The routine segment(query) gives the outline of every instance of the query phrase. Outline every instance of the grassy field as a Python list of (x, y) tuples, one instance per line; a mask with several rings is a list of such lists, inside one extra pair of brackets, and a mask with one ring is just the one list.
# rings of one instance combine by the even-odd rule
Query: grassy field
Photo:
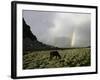
[(52, 68), (67, 67), (73, 67), (86, 66), (90, 66), (91, 64), (90, 55), (91, 57), (90, 52), (90, 48), (79, 48), (75, 49), (71, 49), (57, 50), (61, 56), (61, 59), (57, 59), (54, 57), (51, 61), (50, 58), (50, 50), (44, 51), (34, 51), (23, 56), (23, 69), (32, 69), (47, 68)]

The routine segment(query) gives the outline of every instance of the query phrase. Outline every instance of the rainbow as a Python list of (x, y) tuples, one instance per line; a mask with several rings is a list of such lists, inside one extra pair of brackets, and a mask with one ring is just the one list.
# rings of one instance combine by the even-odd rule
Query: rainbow
[(75, 40), (76, 36), (75, 31), (73, 31), (71, 41), (71, 46), (72, 48), (75, 44)]

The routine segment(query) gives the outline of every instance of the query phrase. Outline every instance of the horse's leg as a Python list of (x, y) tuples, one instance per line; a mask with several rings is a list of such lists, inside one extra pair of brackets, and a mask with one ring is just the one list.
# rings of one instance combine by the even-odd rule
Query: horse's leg
[(54, 56), (53, 54), (50, 54), (50, 59), (52, 60)]
[(55, 56), (57, 60), (57, 55), (55, 55)]
[(62, 56), (58, 55), (59, 59), (61, 59), (61, 57)]

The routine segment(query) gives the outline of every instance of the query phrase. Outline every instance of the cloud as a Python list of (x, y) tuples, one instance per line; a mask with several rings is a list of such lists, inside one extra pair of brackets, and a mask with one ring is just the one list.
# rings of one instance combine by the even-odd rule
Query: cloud
[[(91, 16), (90, 14), (74, 13), (63, 13), (51, 12), (35, 11), (23, 11), (23, 18), (24, 16), (26, 23), (27, 21), (27, 24), (31, 26), (31, 31), (32, 29), (33, 34), (37, 36), (38, 40), (46, 44), (53, 45), (59, 47), (73, 47), (71, 46), (72, 42), (74, 42), (73, 45), (75, 48), (76, 46), (79, 47), (89, 46), (90, 44), (90, 32)], [(75, 39), (73, 39), (73, 32), (75, 36)], [(75, 41), (72, 41), (73, 40)]]

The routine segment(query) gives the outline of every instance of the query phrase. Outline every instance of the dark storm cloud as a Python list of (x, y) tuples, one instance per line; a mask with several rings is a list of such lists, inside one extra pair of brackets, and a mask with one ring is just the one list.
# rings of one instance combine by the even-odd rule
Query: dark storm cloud
[(41, 39), (45, 41), (44, 38), (48, 38), (48, 31), (50, 27), (53, 27), (53, 24), (52, 19), (54, 18), (54, 14), (41, 12), (42, 11), (23, 11), (23, 17), (24, 17), (27, 24), (31, 26), (31, 31), (32, 29), (33, 34), (37, 36), (37, 38), (41, 40)]
[(46, 44), (53, 45), (59, 47), (69, 47), (73, 46), (72, 47), (76, 46), (81, 47), (85, 47), (90, 45), (90, 28), (91, 24), (90, 26), (91, 19), (90, 14), (82, 14), (78, 13), (80, 14), (72, 13), (62, 13), (48, 12), (32, 11), (23, 11), (23, 16), (28, 25), (32, 26), (31, 27), (31, 31), (32, 29), (33, 34), (37, 36), (38, 40)]
[(91, 31), (90, 26), (90, 22), (87, 22), (83, 24), (82, 23), (81, 27), (79, 27), (76, 31), (76, 33), (77, 37), (75, 42), (76, 46), (84, 46), (82, 47), (86, 46), (90, 46), (91, 39), (90, 41), (91, 37), (90, 29)]

